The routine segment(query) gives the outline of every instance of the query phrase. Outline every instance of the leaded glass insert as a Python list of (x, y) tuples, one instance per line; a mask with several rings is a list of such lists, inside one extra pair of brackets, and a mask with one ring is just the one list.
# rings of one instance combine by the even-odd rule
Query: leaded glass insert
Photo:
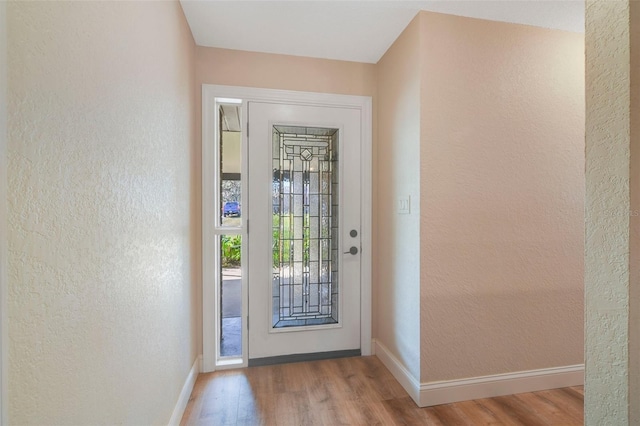
[(282, 126), (276, 125), (273, 129), (272, 151), (273, 171), (273, 202), (273, 279), (272, 302), (274, 328), (311, 325), (333, 324), (338, 322), (338, 171), (338, 129)]

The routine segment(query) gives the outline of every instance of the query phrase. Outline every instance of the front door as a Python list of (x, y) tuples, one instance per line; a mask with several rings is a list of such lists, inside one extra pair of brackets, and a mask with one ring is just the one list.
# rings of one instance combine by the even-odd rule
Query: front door
[(248, 324), (250, 365), (292, 355), (312, 357), (320, 353), (357, 353), (360, 349), (361, 288), (360, 265), (361, 169), (361, 109), (260, 102), (248, 102), (249, 131), (248, 140), (248, 179), (250, 205), (248, 210), (249, 312)]

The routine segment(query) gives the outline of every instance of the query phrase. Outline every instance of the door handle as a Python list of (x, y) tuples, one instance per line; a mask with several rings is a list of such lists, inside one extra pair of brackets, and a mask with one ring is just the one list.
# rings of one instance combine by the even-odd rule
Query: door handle
[(358, 253), (358, 248), (354, 246), (353, 246), (348, 250), (350, 251), (344, 252), (344, 254), (348, 254), (355, 255)]

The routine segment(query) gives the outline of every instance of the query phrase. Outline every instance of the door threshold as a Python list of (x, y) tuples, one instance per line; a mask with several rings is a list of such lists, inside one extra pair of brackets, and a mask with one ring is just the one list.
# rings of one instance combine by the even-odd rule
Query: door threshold
[(345, 350), (325, 352), (298, 354), (294, 354), (270, 357), (248, 359), (248, 365), (249, 367), (291, 363), (311, 361), (350, 357), (361, 356), (361, 349), (355, 349), (353, 350)]

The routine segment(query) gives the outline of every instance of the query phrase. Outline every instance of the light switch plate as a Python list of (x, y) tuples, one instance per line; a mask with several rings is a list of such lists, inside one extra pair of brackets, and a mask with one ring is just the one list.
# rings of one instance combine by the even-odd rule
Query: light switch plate
[(410, 214), (411, 209), (410, 208), (410, 196), (401, 196), (403, 197), (398, 197), (398, 199), (397, 210), (398, 214)]

